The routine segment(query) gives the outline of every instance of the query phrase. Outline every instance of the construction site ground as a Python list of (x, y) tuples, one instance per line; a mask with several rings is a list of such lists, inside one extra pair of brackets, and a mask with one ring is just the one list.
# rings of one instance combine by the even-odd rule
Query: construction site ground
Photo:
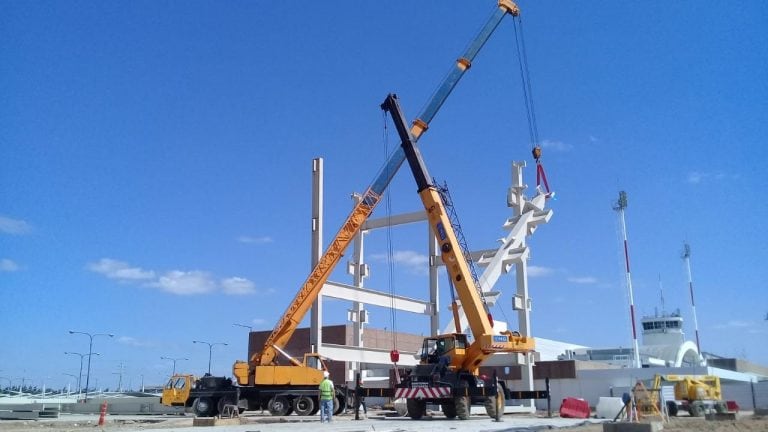
[[(127, 432), (136, 431), (167, 431), (171, 429), (175, 432), (203, 432), (207, 430), (218, 432), (263, 432), (272, 431), (309, 432), (328, 431), (351, 432), (381, 431), (394, 432), (426, 432), (430, 431), (451, 432), (499, 431), (516, 432), (560, 429), (566, 432), (602, 432), (604, 419), (571, 419), (555, 417), (524, 415), (505, 415), (500, 423), (484, 416), (474, 416), (465, 421), (446, 419), (438, 413), (417, 421), (401, 417), (394, 417), (385, 411), (370, 411), (367, 419), (355, 421), (353, 415), (347, 414), (336, 416), (331, 424), (321, 424), (318, 417), (301, 417), (295, 416), (279, 417), (257, 414), (246, 414), (237, 419), (226, 419), (215, 426), (193, 426), (193, 417), (189, 415), (107, 415), (103, 426), (98, 426), (99, 415), (61, 414), (58, 419), (32, 420), (0, 420), (0, 431), (16, 432), (47, 431), (70, 431), (74, 432), (96, 430)], [(768, 418), (755, 416), (748, 412), (738, 414), (736, 421), (708, 421), (702, 418), (678, 417), (663, 425), (663, 430), (724, 432), (737, 431), (768, 431)]]

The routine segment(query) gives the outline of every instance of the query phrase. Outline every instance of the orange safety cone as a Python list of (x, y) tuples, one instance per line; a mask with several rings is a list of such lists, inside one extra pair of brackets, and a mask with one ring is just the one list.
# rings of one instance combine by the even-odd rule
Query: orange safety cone
[(100, 411), (100, 415), (98, 423), (98, 426), (103, 426), (105, 422), (105, 417), (107, 409), (107, 403), (106, 401), (102, 403)]

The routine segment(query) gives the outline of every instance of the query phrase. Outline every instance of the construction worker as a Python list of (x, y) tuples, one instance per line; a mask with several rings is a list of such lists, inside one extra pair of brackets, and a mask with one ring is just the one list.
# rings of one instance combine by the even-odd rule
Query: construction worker
[[(365, 397), (361, 396), (359, 401), (359, 405), (356, 407), (358, 415), (361, 407), (362, 407), (363, 411), (363, 418), (367, 420), (367, 408), (365, 400)], [(362, 382), (360, 384), (360, 389), (364, 389)]]
[(330, 423), (332, 420), (332, 416), (334, 409), (334, 395), (335, 391), (333, 382), (329, 378), (329, 371), (323, 371), (324, 380), (319, 385), (318, 390), (319, 388), (318, 398), (320, 401), (320, 406), (321, 424), (325, 421)]

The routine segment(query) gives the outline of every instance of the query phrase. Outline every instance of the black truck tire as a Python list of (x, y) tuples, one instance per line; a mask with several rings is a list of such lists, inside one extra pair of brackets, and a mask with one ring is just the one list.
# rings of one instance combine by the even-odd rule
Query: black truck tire
[(213, 417), (216, 413), (216, 409), (215, 405), (213, 401), (210, 397), (201, 397), (194, 400), (192, 407), (193, 413), (198, 417)]
[(470, 415), (470, 400), (468, 396), (456, 396), (454, 399), (454, 404), (457, 416), (461, 420), (468, 420)]
[(271, 415), (276, 416), (285, 416), (290, 414), (292, 410), (291, 404), (287, 397), (279, 395), (274, 397), (269, 401), (268, 405), (268, 409)]
[(496, 384), (497, 394), (496, 396), (490, 396), (486, 398), (485, 405), (486, 412), (488, 416), (496, 420), (500, 420), (502, 415), (504, 414), (505, 398), (504, 389), (500, 384)]
[(692, 417), (699, 417), (703, 415), (704, 411), (704, 407), (702, 403), (698, 401), (695, 401), (690, 403), (688, 408), (689, 414)]
[(413, 399), (409, 398), (406, 403), (407, 403), (408, 414), (412, 420), (418, 420), (422, 418), (425, 413), (426, 409), (426, 405), (425, 401), (417, 399)]
[(441, 404), (441, 408), (443, 413), (447, 419), (453, 419), (457, 417), (456, 407), (452, 400), (451, 402), (446, 402)]
[(307, 396), (299, 396), (293, 399), (293, 409), (296, 414), (300, 416), (306, 416), (313, 415), (314, 412), (316, 412), (317, 402), (313, 397)]
[(678, 412), (678, 406), (676, 402), (674, 401), (668, 401), (666, 402), (667, 406), (667, 411), (669, 416), (673, 417), (677, 416)]
[(334, 399), (333, 411), (333, 415), (337, 415), (339, 414), (344, 410), (346, 402), (342, 395), (341, 395), (337, 393)]
[(237, 405), (237, 401), (235, 400), (234, 396), (226, 395), (227, 396), (222, 396), (219, 400), (217, 405), (218, 413), (223, 413), (225, 405)]

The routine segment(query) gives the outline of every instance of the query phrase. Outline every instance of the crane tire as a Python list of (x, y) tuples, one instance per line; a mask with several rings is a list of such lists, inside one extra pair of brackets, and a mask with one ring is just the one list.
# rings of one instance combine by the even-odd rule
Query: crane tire
[(313, 411), (315, 411), (317, 404), (316, 400), (312, 397), (303, 395), (294, 398), (293, 403), (293, 409), (296, 414), (300, 416), (307, 416), (312, 415)]
[(426, 407), (426, 403), (422, 400), (409, 398), (407, 401), (408, 414), (412, 420), (418, 420), (422, 418), (425, 413)]
[(441, 404), (441, 408), (443, 413), (447, 419), (453, 419), (457, 417), (456, 407), (452, 400), (451, 402), (446, 402)]
[(216, 410), (215, 405), (213, 401), (210, 397), (201, 397), (194, 400), (192, 407), (193, 413), (198, 417), (211, 417), (216, 414)]

